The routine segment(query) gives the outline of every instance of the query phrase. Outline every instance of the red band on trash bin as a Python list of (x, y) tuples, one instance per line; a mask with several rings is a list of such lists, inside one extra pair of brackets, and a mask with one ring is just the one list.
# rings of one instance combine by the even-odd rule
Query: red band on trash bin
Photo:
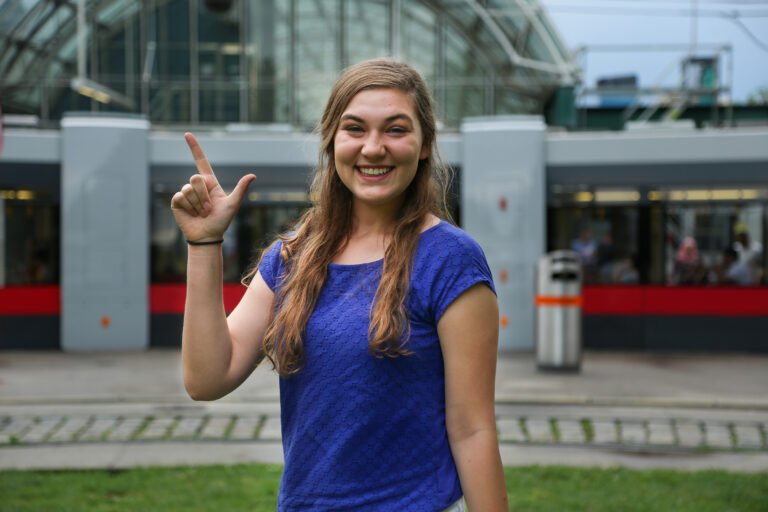
[(562, 297), (554, 296), (543, 296), (539, 295), (535, 297), (535, 302), (537, 306), (556, 306), (577, 307), (581, 307), (583, 303), (583, 298), (580, 296), (566, 296)]

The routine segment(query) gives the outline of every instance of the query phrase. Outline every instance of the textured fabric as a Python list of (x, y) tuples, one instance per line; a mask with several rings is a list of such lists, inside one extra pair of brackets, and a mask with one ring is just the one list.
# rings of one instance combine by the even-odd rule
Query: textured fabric
[[(305, 363), (299, 374), (280, 380), (281, 417), (285, 466), (279, 493), (278, 511), (441, 511), (460, 499), (462, 492), (446, 434), (443, 359), (436, 327), (445, 310), (463, 292), (477, 283), (485, 283), (493, 290), (492, 276), (481, 248), (466, 233), (444, 221), (421, 234), (414, 261), (408, 304), (411, 326), (410, 348), (414, 355), (392, 359), (375, 359), (368, 350), (369, 315), (384, 261), (352, 265), (330, 264), (328, 276), (306, 328), (304, 343)], [(265, 255), (259, 268), (263, 279), (274, 292), (283, 269), (278, 243)]]

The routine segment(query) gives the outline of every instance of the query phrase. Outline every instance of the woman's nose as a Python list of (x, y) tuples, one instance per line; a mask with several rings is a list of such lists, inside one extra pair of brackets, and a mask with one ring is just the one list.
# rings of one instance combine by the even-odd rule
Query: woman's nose
[(382, 157), (386, 154), (386, 149), (381, 138), (378, 134), (372, 133), (368, 135), (365, 141), (361, 153), (362, 151), (363, 156), (374, 158), (372, 157)]

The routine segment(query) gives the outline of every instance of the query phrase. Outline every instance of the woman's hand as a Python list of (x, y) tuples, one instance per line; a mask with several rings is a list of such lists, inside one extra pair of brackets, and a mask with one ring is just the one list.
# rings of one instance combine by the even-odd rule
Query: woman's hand
[(198, 173), (191, 177), (188, 184), (184, 185), (171, 199), (171, 208), (176, 222), (187, 240), (196, 242), (221, 240), (239, 207), (251, 182), (257, 178), (254, 174), (248, 174), (241, 178), (232, 192), (228, 196), (219, 183), (199, 143), (191, 133), (185, 133), (184, 137), (193, 155)]

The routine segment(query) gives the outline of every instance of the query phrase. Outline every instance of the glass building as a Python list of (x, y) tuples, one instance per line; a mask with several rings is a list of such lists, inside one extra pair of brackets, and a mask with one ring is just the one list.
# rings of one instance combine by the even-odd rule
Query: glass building
[(163, 0), (7, 0), (0, 4), (0, 101), (6, 113), (37, 115), (41, 126), (56, 125), (65, 111), (118, 111), (144, 114), (154, 125), (280, 124), (301, 129), (311, 129), (318, 119), (331, 86), (342, 68), (369, 57), (391, 56), (411, 63), (422, 73), (433, 91), (442, 125), (452, 129), (468, 116), (542, 112), (558, 89), (578, 82), (578, 69), (538, 0)]

